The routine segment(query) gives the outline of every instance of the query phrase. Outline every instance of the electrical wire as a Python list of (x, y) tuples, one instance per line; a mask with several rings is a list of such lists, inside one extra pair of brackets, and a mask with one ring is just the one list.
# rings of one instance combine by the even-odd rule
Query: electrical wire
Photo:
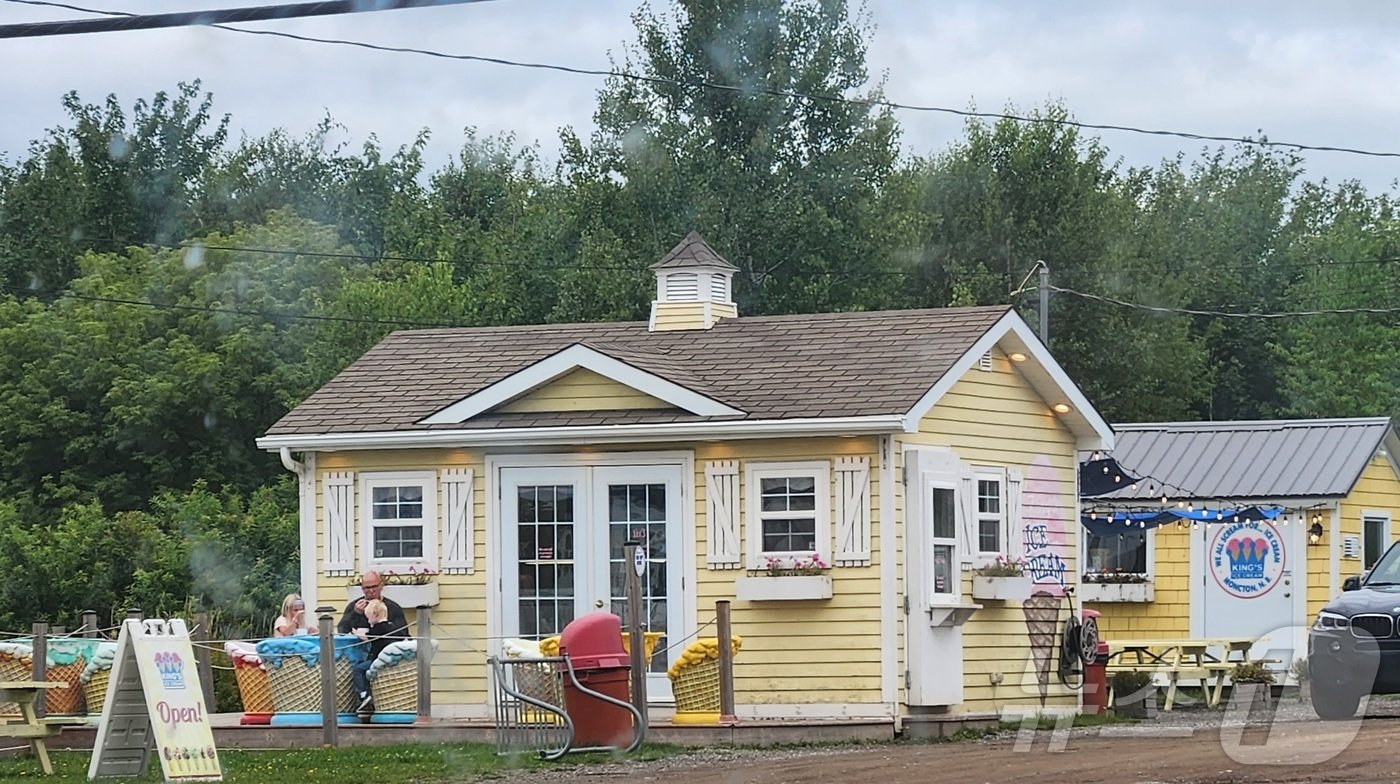
[[(586, 68), (475, 55), (455, 54), (420, 48), (388, 46), (344, 39), (324, 38), (273, 31), (249, 30), (218, 24), (206, 24), (211, 27), (246, 34), (274, 36), (298, 41), (354, 47), (390, 53), (414, 54), (442, 59), (476, 62), (581, 75), (620, 79), (661, 86), (694, 88), (805, 101), (837, 103), (862, 107), (944, 114), (972, 119), (1008, 120), (1025, 124), (1058, 125), (1088, 130), (1120, 132), (1200, 141), (1234, 143), (1264, 148), (1276, 148), (1312, 152), (1327, 152), (1381, 158), (1400, 158), (1400, 152), (1373, 150), (1352, 147), (1310, 144), (1142, 127), (1109, 123), (1098, 123), (1014, 114), (905, 103), (881, 98), (852, 98), (840, 95), (811, 93), (763, 87), (731, 85), (704, 80), (673, 79), (613, 69)], [(11, 3), (51, 6), (87, 13), (120, 16), (128, 14), (42, 0), (2, 0)], [(481, 2), (485, 0), (459, 0), (463, 2)]]
[(444, 6), (486, 2), (491, 0), (377, 0), (369, 4), (361, 0), (323, 0), (316, 2), (153, 14), (138, 14), (97, 11), (36, 0), (6, 0), (25, 5), (48, 5), (83, 12), (105, 14), (112, 18), (8, 24), (0, 26), (0, 39), (130, 31), (163, 28), (214, 25), (224, 22), (243, 22), (277, 20)]
[(1255, 312), (1227, 311), (1148, 305), (1097, 294), (1088, 293), (1051, 285), (1050, 290), (1055, 292), (1130, 308), (1160, 313), (1242, 319), (1272, 320), (1289, 318), (1328, 315), (1373, 314), (1387, 314), (1400, 313), (1400, 307), (1369, 307), (1331, 308), (1277, 312)]

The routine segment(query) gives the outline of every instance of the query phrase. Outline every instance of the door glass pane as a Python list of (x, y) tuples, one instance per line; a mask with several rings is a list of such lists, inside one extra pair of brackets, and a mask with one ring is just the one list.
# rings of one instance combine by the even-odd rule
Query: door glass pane
[[(647, 554), (649, 566), (643, 577), (642, 592), (644, 605), (641, 616), (645, 630), (666, 633), (666, 613), (667, 587), (664, 579), (666, 551), (666, 484), (610, 484), (607, 490), (608, 505), (609, 571), (612, 610), (627, 622), (629, 618), (625, 586), (626, 575), (632, 570), (632, 565), (626, 561), (624, 544), (628, 541), (638, 541)], [(665, 654), (658, 654), (650, 661), (649, 672), (664, 673), (668, 665)], [(658, 643), (657, 650), (665, 650), (665, 638)], [(662, 579), (655, 579), (659, 568)]]
[(518, 554), (520, 632), (522, 637), (541, 638), (558, 634), (574, 618), (573, 509), (573, 486), (520, 486), (517, 491), (516, 515)]

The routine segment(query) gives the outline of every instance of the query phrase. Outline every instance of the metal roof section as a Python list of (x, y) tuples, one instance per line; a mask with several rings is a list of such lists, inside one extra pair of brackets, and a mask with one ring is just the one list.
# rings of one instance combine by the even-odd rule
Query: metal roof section
[(1107, 501), (1158, 501), (1164, 493), (1174, 500), (1232, 500), (1305, 498), (1313, 499), (1346, 497), (1373, 456), (1384, 447), (1394, 466), (1394, 449), (1400, 439), (1388, 417), (1327, 419), (1173, 423), (1130, 423), (1113, 425), (1117, 435), (1113, 456), (1126, 470), (1145, 478), (1135, 489), (1129, 487), (1100, 499)]

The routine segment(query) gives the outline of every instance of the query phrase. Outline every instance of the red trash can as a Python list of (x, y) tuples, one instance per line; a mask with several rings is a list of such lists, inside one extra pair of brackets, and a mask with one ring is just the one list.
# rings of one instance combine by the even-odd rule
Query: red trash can
[[(1102, 715), (1107, 711), (1107, 683), (1106, 668), (1109, 652), (1109, 647), (1106, 641), (1100, 640), (1093, 660), (1084, 662), (1083, 698), (1083, 709), (1086, 714)], [(1081, 617), (1097, 619), (1101, 615), (1097, 611), (1085, 609)]]
[[(608, 612), (594, 612), (577, 619), (566, 626), (559, 637), (560, 654), (568, 657), (580, 685), (626, 703), (630, 696), (630, 658), (622, 647), (620, 618)], [(609, 746), (626, 747), (633, 738), (633, 716), (627, 709), (604, 701), (577, 688), (566, 674), (563, 680), (565, 707), (575, 726), (574, 747)]]

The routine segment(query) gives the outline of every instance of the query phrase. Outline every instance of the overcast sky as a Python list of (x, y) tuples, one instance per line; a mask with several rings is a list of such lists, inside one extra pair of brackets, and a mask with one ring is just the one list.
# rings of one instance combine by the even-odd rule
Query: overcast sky
[[(1051, 3), (920, 0), (869, 0), (875, 30), (867, 57), (873, 73), (887, 72), (886, 97), (901, 103), (997, 111), (1012, 104), (1022, 111), (1061, 99), (1079, 121), (1230, 136), (1266, 134), (1277, 141), (1400, 152), (1400, 4), (1385, 2), (1135, 2)], [(0, 155), (13, 162), (45, 130), (65, 122), (59, 97), (74, 89), (89, 103), (115, 92), (123, 105), (197, 78), (214, 94), (216, 112), (231, 114), (234, 133), (256, 136), (281, 125), (299, 136), (328, 114), (348, 128), (348, 139), (357, 144), (373, 132), (390, 148), (407, 143), (421, 127), (432, 131), (428, 165), (436, 169), (458, 149), (468, 125), (488, 135), (512, 131), (521, 141), (536, 141), (552, 160), (561, 125), (587, 133), (602, 78), (374, 51), (196, 28), (22, 39), (0, 39)], [(246, 25), (250, 28), (588, 68), (601, 68), (635, 38), (630, 16), (641, 0), (499, 0), (475, 4)], [(1307, 151), (1305, 164), (1308, 178), (1361, 179), (1372, 191), (1389, 190), (1400, 177), (1400, 159)], [(1195, 158), (1205, 142), (1102, 131), (1104, 144), (1129, 165), (1150, 165), (1183, 151)], [(937, 152), (962, 135), (962, 120), (945, 114), (899, 111), (907, 153)], [(78, 5), (136, 13), (253, 5), (273, 0), (73, 0)], [(85, 15), (0, 1), (0, 24), (73, 18)]]

